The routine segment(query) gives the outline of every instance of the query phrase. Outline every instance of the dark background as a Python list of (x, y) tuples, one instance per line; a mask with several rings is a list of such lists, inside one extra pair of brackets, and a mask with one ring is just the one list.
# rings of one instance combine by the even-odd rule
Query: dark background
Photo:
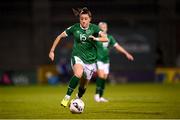
[[(134, 55), (135, 59), (132, 63), (126, 60), (124, 56), (117, 54), (117, 52), (113, 50), (111, 52), (111, 69), (115, 72), (119, 70), (151, 70), (158, 66), (169, 67), (178, 67), (178, 58), (180, 55), (180, 4), (180, 0), (1, 0), (0, 3), (0, 70), (11, 70), (36, 69), (39, 65), (52, 64), (48, 57), (49, 50), (55, 38), (66, 28), (79, 21), (73, 14), (72, 8), (84, 7), (85, 6), (89, 8), (94, 16), (92, 22), (97, 24), (101, 21), (106, 21), (109, 25), (109, 33), (113, 35), (121, 45)], [(56, 50), (56, 54), (62, 58), (69, 61), (71, 49), (73, 42), (72, 38), (68, 38), (62, 42), (62, 43)], [(55, 57), (57, 62), (59, 57)]]

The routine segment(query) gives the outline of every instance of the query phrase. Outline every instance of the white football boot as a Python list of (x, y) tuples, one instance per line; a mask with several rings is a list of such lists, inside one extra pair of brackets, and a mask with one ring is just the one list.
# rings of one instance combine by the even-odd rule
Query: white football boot
[(108, 100), (102, 97), (100, 97), (100, 102), (110, 102)]
[(95, 94), (94, 97), (94, 99), (96, 102), (100, 102), (100, 98), (99, 94)]

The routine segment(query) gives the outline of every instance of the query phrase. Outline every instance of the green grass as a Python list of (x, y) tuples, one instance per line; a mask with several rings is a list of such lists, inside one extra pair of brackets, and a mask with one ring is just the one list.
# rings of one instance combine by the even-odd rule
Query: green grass
[(85, 103), (85, 111), (81, 114), (71, 114), (68, 108), (64, 108), (60, 106), (60, 102), (66, 93), (67, 85), (49, 86), (0, 86), (0, 118), (38, 118), (65, 119), (71, 118), (74, 119), (95, 119), (99, 118), (103, 119), (136, 118), (142, 119), (149, 118), (180, 118), (180, 85), (178, 84), (160, 85), (162, 84), (124, 84), (122, 85), (107, 85), (105, 95), (105, 97), (109, 98), (110, 102), (108, 103), (95, 103), (93, 99), (95, 89), (95, 85), (89, 85), (86, 93), (83, 98), (83, 100)]

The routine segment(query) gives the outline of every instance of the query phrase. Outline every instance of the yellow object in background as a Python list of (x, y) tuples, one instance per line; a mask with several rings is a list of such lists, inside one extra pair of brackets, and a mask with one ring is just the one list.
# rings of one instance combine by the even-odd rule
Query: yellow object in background
[(156, 77), (157, 75), (159, 80), (160, 79), (165, 83), (180, 83), (180, 68), (157, 68), (156, 71)]
[(41, 65), (43, 66), (39, 66), (37, 70), (37, 75), (38, 83), (43, 84), (48, 82), (48, 79), (49, 77), (58, 75), (58, 73), (56, 69), (56, 66), (54, 65)]

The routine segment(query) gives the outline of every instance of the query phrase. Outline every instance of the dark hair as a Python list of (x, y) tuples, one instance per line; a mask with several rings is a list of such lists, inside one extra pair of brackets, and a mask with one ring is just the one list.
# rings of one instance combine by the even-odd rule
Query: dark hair
[(88, 14), (90, 18), (91, 16), (92, 18), (92, 15), (90, 11), (90, 9), (89, 11), (87, 7), (82, 7), (84, 8), (78, 8), (76, 9), (72, 8), (73, 12), (75, 16), (80, 16), (82, 14)]

